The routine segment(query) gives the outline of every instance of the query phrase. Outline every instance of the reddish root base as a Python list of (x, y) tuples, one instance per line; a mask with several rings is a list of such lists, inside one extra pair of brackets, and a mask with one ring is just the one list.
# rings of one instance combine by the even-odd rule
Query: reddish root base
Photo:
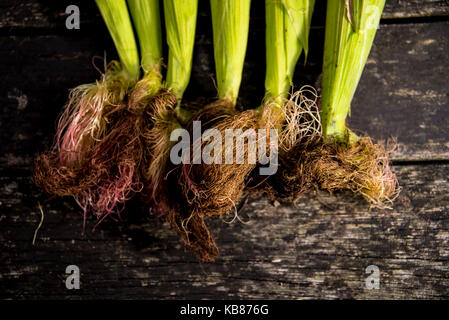
[[(48, 193), (64, 196), (73, 196), (84, 211), (84, 216), (89, 211), (93, 212), (100, 222), (112, 213), (118, 214), (123, 210), (125, 202), (133, 195), (143, 189), (141, 168), (151, 162), (154, 147), (148, 142), (148, 130), (154, 125), (154, 118), (163, 103), (173, 104), (173, 97), (162, 89), (156, 96), (149, 95), (148, 82), (143, 81), (138, 83), (128, 95), (126, 103), (117, 104), (111, 109), (108, 104), (104, 104), (104, 109), (97, 121), (100, 125), (101, 135), (91, 136), (89, 126), (84, 126), (84, 122), (73, 121), (58, 128), (57, 138), (51, 151), (40, 156), (35, 163), (34, 177), (35, 183)], [(72, 145), (76, 145), (80, 149), (68, 148), (64, 141), (72, 141)], [(83, 139), (82, 144), (75, 139)], [(73, 132), (79, 133), (74, 137)], [(87, 111), (85, 118), (89, 118)], [(74, 119), (70, 115), (67, 119)]]
[(138, 171), (143, 152), (143, 146), (135, 129), (139, 121), (128, 112), (124, 111), (112, 130), (104, 137), (93, 145), (89, 153), (83, 155), (83, 161), (78, 161), (69, 166), (62, 160), (64, 151), (54, 151), (40, 156), (35, 163), (34, 179), (35, 183), (48, 193), (64, 196), (73, 196), (78, 203), (83, 209), (85, 214), (89, 211), (93, 212), (100, 221), (111, 214), (121, 212), (124, 202), (130, 198), (132, 194), (141, 190), (142, 185)]

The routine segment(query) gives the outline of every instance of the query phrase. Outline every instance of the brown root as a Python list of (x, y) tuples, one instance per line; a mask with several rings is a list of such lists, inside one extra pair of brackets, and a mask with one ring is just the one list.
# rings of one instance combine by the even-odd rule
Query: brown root
[(281, 148), (279, 169), (277, 174), (259, 187), (258, 191), (273, 193), (277, 196), (294, 199), (308, 189), (315, 188), (333, 192), (339, 190), (349, 190), (358, 195), (362, 196), (373, 206), (382, 208), (386, 207), (396, 198), (400, 191), (397, 179), (389, 164), (389, 155), (392, 150), (386, 150), (382, 145), (374, 143), (369, 137), (357, 138), (349, 134), (344, 142), (339, 142), (322, 137), (316, 91), (310, 87), (304, 87), (292, 94), (284, 103), (284, 114), (285, 122), (279, 137), (279, 143)]
[(178, 183), (176, 174), (171, 172), (175, 169), (169, 161), (170, 152), (175, 142), (170, 140), (171, 133), (178, 128), (182, 128), (181, 121), (177, 116), (176, 109), (177, 100), (175, 95), (166, 90), (161, 90), (157, 96), (148, 104), (152, 105), (147, 108), (145, 118), (148, 122), (143, 133), (145, 144), (145, 152), (143, 170), (143, 175), (145, 179), (145, 189), (142, 195), (143, 201), (149, 205), (153, 213), (160, 217), (165, 216), (170, 225), (186, 246), (198, 255), (201, 262), (211, 262), (218, 254), (218, 249), (205, 223), (203, 215), (194, 213), (187, 209), (188, 204), (183, 199), (179, 199), (181, 189)]
[(292, 149), (297, 141), (309, 141), (321, 137), (322, 131), (319, 110), (317, 104), (317, 94), (314, 88), (309, 86), (305, 86), (293, 93), (285, 100), (282, 108), (283, 112), (283, 126), (279, 138), (279, 146), (281, 150), (287, 152)]
[(333, 142), (313, 141), (299, 143), (281, 159), (281, 169), (277, 177), (275, 184), (280, 195), (295, 198), (307, 189), (317, 188), (331, 192), (339, 190), (348, 190), (363, 197), (373, 206), (383, 208), (387, 207), (396, 198), (400, 191), (397, 179), (389, 164), (389, 153), (381, 144), (374, 144), (369, 137), (364, 137), (352, 145)]
[(389, 155), (391, 151), (386, 150), (382, 145), (373, 143), (369, 137), (364, 137), (355, 143), (349, 146), (334, 143), (330, 145), (323, 144), (321, 155), (321, 159), (314, 163), (313, 169), (316, 170), (317, 182), (321, 189), (331, 192), (344, 189), (349, 190), (364, 197), (372, 206), (382, 208), (388, 207), (398, 195), (400, 191), (397, 178), (391, 169), (389, 162)]
[[(233, 103), (227, 100), (222, 99), (209, 103), (198, 111), (192, 119), (191, 124), (195, 121), (201, 121), (202, 128), (205, 129), (212, 128), (216, 124), (225, 119), (231, 116), (238, 114), (238, 113)], [(187, 128), (191, 131), (192, 129), (191, 127)]]
[(213, 262), (220, 252), (214, 241), (204, 220), (204, 217), (197, 213), (193, 213), (186, 217), (179, 213), (179, 211), (172, 210), (171, 209), (167, 218), (169, 223), (187, 247), (197, 254), (199, 257), (201, 262)]
[[(192, 160), (203, 151), (205, 146), (210, 143), (221, 143), (221, 153), (213, 154), (212, 163), (207, 164), (202, 161), (198, 164), (191, 163), (182, 165), (178, 186), (181, 188), (182, 197), (180, 209), (172, 211), (169, 220), (172, 226), (180, 236), (186, 245), (199, 255), (201, 261), (212, 261), (218, 254), (218, 250), (204, 221), (205, 216), (217, 215), (222, 216), (235, 209), (245, 187), (247, 178), (257, 164), (248, 161), (249, 149), (247, 137), (244, 130), (265, 128), (269, 131), (272, 125), (267, 108), (262, 111), (250, 110), (238, 113), (228, 101), (220, 100), (205, 107), (194, 117), (192, 121), (201, 121), (202, 130), (215, 129), (221, 136), (221, 141), (204, 141), (197, 146), (201, 151), (195, 150), (195, 142), (192, 143), (190, 158)], [(231, 162), (226, 163), (225, 130), (232, 130), (240, 128), (241, 132), (234, 139)], [(241, 155), (244, 161), (237, 161), (236, 143), (240, 138), (243, 142)], [(189, 130), (192, 132), (192, 125)]]
[[(257, 164), (249, 164), (246, 160), (248, 157), (248, 144), (245, 142), (243, 152), (244, 160), (242, 164), (236, 164), (236, 151), (234, 148), (233, 162), (226, 165), (225, 152), (215, 155), (212, 164), (206, 164), (202, 160), (200, 164), (183, 164), (182, 172), (180, 181), (183, 191), (183, 195), (192, 209), (192, 212), (197, 212), (201, 215), (222, 215), (230, 211), (237, 203), (241, 195), (245, 185), (245, 181), (249, 174)], [(211, 128), (218, 130), (221, 134), (222, 142), (222, 150), (225, 150), (225, 129), (241, 129), (244, 131), (251, 128), (257, 130), (260, 118), (260, 114), (254, 110), (250, 110), (232, 115), (219, 113), (218, 117), (221, 119), (216, 119), (203, 111), (202, 114), (206, 114), (211, 117), (205, 117), (208, 123), (214, 124)], [(191, 159), (194, 159), (195, 154), (201, 154), (201, 152), (195, 152), (192, 147), (191, 154)], [(204, 146), (210, 142), (203, 142), (200, 149), (203, 150)]]
[(145, 128), (143, 135), (146, 147), (145, 152), (145, 160), (143, 174), (151, 192), (151, 196), (154, 198), (156, 194), (160, 190), (162, 182), (166, 173), (168, 161), (171, 149), (175, 142), (170, 141), (170, 136), (173, 130), (181, 127), (176, 117), (175, 109), (177, 100), (175, 95), (163, 89), (151, 102), (151, 107), (147, 109), (146, 116), (148, 120), (148, 124)]
[[(101, 221), (112, 213), (120, 213), (128, 199), (143, 188), (140, 169), (147, 153), (144, 136), (148, 123), (147, 113), (153, 114), (154, 104), (157, 81), (157, 77), (144, 78), (135, 85), (126, 95), (118, 84), (115, 88), (108, 79), (103, 78), (104, 83), (97, 83), (98, 91), (105, 93), (101, 96), (84, 93), (80, 99), (71, 100), (61, 120), (54, 146), (51, 151), (39, 157), (35, 163), (34, 179), (37, 185), (49, 193), (64, 196), (73, 196), (85, 212), (92, 211), (97, 217)], [(110, 93), (106, 90), (116, 90)]]
[[(71, 196), (81, 193), (86, 185), (95, 185), (99, 178), (103, 173), (101, 168), (86, 167), (82, 166), (72, 167), (65, 166), (60, 163), (60, 153), (51, 152), (47, 152), (38, 157), (34, 164), (33, 179), (35, 184), (47, 193), (62, 196)], [(87, 174), (90, 172), (95, 173), (91, 175)]]
[[(218, 249), (210, 233), (204, 220), (204, 214), (195, 207), (191, 207), (187, 199), (179, 196), (184, 191), (178, 181), (177, 173), (183, 172), (181, 167), (175, 167), (169, 163), (169, 155), (174, 142), (170, 141), (170, 136), (173, 130), (181, 127), (181, 119), (177, 119), (175, 107), (177, 102), (175, 96), (166, 91), (166, 96), (161, 96), (159, 103), (155, 103), (151, 110), (153, 114), (146, 116), (152, 120), (144, 135), (147, 145), (146, 151), (148, 155), (144, 173), (146, 179), (145, 190), (142, 199), (149, 204), (153, 212), (158, 216), (165, 215), (167, 220), (186, 246), (196, 253), (202, 262), (211, 262), (218, 254)], [(208, 105), (200, 110), (197, 102), (189, 104), (188, 110), (196, 114), (189, 123), (199, 119), (206, 128), (223, 119), (236, 114), (235, 108), (225, 101), (220, 101)]]
[(50, 151), (39, 156), (34, 165), (34, 182), (46, 192), (62, 196), (74, 196), (85, 210), (91, 203), (90, 190), (98, 184), (102, 177), (108, 174), (108, 167), (92, 158), (102, 141), (109, 139), (107, 137), (126, 108), (122, 101), (127, 91), (127, 85), (120, 76), (120, 65), (116, 62), (112, 62), (100, 80), (93, 84), (82, 85), (70, 91), (69, 100), (59, 120), (54, 142)]
[(88, 154), (84, 154), (82, 163), (67, 165), (61, 159), (62, 152), (51, 152), (40, 156), (35, 163), (34, 179), (35, 183), (48, 193), (64, 196), (73, 196), (85, 212), (91, 211), (101, 220), (112, 213), (119, 213), (125, 201), (129, 199), (134, 192), (138, 192), (142, 187), (140, 180), (139, 169), (143, 151), (143, 145), (137, 135), (140, 121), (138, 117), (128, 112), (125, 107), (117, 114), (118, 118), (111, 129), (103, 138), (92, 145)]

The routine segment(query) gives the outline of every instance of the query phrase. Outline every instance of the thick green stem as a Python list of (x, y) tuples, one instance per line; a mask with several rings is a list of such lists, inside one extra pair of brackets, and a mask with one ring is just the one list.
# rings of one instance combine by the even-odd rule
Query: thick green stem
[(351, 1), (328, 1), (327, 8), (323, 69), (321, 109), (321, 118), (324, 136), (333, 136), (342, 141), (347, 134), (346, 125), (346, 118), (350, 111), (350, 105), (368, 57), (384, 6), (385, 0), (353, 0)]
[(266, 0), (265, 4), (266, 8), (266, 75), (265, 82), (266, 96), (281, 104), (282, 98), (286, 96), (292, 84), (293, 73), (297, 62), (302, 51), (304, 49), (306, 57), (308, 49), (308, 37), (310, 28), (310, 24), (315, 0)]
[(159, 0), (128, 0), (128, 3), (135, 27), (138, 35), (140, 48), (142, 69), (147, 73), (155, 69), (160, 70), (160, 61), (162, 57), (162, 45), (161, 26), (160, 15)]
[(250, 6), (251, 0), (210, 0), (212, 19), (214, 46), (214, 52), (215, 66), (217, 79), (218, 95), (219, 99), (225, 99), (235, 104), (237, 99), (241, 81), (244, 61), (247, 46), (250, 12)]
[(137, 81), (139, 76), (139, 57), (131, 22), (127, 7), (125, 0), (96, 0), (97, 5), (113, 40), (118, 53), (124, 75), (129, 82), (133, 83)]
[(190, 79), (192, 60), (197, 14), (198, 0), (164, 0), (164, 9), (167, 39), (169, 49), (168, 66), (166, 78), (166, 84), (172, 90), (180, 101)]

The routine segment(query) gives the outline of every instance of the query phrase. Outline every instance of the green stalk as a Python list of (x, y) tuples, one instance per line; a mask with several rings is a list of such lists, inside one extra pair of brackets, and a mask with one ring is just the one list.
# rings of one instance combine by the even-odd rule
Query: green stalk
[(198, 0), (163, 0), (167, 38), (169, 49), (168, 66), (166, 78), (166, 83), (180, 101), (189, 82), (192, 64), (193, 46), (194, 46), (197, 12)]
[(321, 109), (321, 118), (324, 136), (334, 136), (340, 140), (344, 139), (346, 133), (346, 118), (350, 110), (350, 105), (362, 73), (374, 39), (384, 5), (386, 0), (351, 0), (341, 1), (328, 1), (327, 8), (323, 69)]
[(266, 69), (265, 88), (267, 97), (273, 99), (280, 104), (283, 97), (286, 96), (292, 84), (293, 73), (297, 62), (303, 49), (307, 58), (308, 50), (308, 39), (314, 4), (315, 0), (266, 0), (265, 4), (266, 20)]
[(162, 57), (162, 45), (161, 26), (160, 15), (159, 0), (128, 0), (128, 3), (135, 27), (138, 35), (140, 48), (142, 67), (145, 73), (152, 71), (156, 68), (160, 71), (160, 61)]
[(214, 47), (214, 56), (217, 80), (218, 94), (218, 98), (228, 100), (235, 105), (237, 99), (242, 76), (243, 67), (247, 44), (249, 26), (250, 10), (250, 6), (251, 0), (210, 0), (212, 19)]
[(96, 0), (96, 3), (99, 9), (107, 27), (117, 49), (124, 76), (131, 84), (137, 81), (139, 76), (139, 60), (138, 53), (130, 18), (125, 0)]

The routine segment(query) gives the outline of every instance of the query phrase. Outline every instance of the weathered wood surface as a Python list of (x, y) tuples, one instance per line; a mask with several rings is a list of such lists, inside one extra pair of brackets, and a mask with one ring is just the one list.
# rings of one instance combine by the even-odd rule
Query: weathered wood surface
[[(240, 218), (248, 224), (237, 222), (230, 224), (218, 219), (209, 219), (210, 226), (221, 252), (215, 263), (200, 265), (192, 254), (184, 251), (182, 245), (167, 225), (148, 216), (131, 210), (125, 214), (121, 223), (108, 222), (92, 233), (93, 220), (90, 222), (86, 236), (82, 237), (82, 218), (73, 202), (57, 200), (44, 203), (45, 219), (37, 237), (36, 246), (32, 245), (33, 234), (40, 220), (37, 202), (43, 201), (26, 176), (2, 176), (0, 186), (0, 262), (0, 298), (191, 298), (196, 299), (259, 298), (276, 299), (321, 298), (432, 298), (449, 299), (449, 165), (396, 166), (403, 191), (391, 210), (370, 210), (362, 200), (340, 194), (332, 196), (320, 193), (302, 197), (295, 205), (280, 205), (275, 207), (265, 199), (254, 198), (240, 211)], [(64, 283), (66, 265), (75, 264), (80, 268), (82, 290), (68, 291)], [(376, 264), (380, 270), (380, 289), (367, 290), (365, 286), (365, 267)]]
[(363, 131), (379, 139), (385, 139), (390, 136), (398, 139), (399, 149), (393, 156), (393, 160), (402, 161), (425, 160), (449, 160), (449, 68), (449, 22), (411, 25), (382, 26), (379, 31), (360, 84), (353, 103), (350, 124), (355, 128)]
[[(86, 0), (77, 0), (79, 1), (65, 0), (54, 1), (48, 0), (2, 0), (0, 4), (0, 29), (14, 30), (21, 29), (48, 30), (50, 29), (57, 32), (64, 32), (65, 20), (67, 16), (65, 12), (68, 5), (78, 5), (81, 13), (81, 24), (89, 27), (96, 26), (101, 26), (101, 21), (97, 10), (94, 1)], [(440, 17), (449, 16), (449, 0), (387, 0), (382, 18), (386, 19), (407, 18), (436, 17)], [(318, 11), (321, 14), (325, 5), (325, 1), (317, 1)], [(202, 0), (200, 8), (207, 8), (207, 0)], [(325, 20), (321, 17), (317, 17), (315, 20), (321, 23)], [(200, 11), (200, 15), (207, 15), (206, 9)]]
[[(391, 210), (369, 210), (365, 203), (348, 195), (308, 194), (295, 204), (285, 204), (275, 207), (265, 199), (252, 198), (240, 214), (249, 224), (234, 223), (229, 225), (217, 219), (210, 219), (209, 223), (222, 253), (215, 263), (200, 265), (192, 254), (185, 251), (169, 227), (131, 203), (121, 223), (105, 222), (95, 232), (82, 236), (82, 218), (76, 204), (71, 199), (49, 200), (31, 184), (29, 167), (35, 156), (50, 144), (58, 114), (67, 97), (68, 89), (82, 83), (93, 81), (99, 76), (92, 65), (92, 57), (107, 55), (109, 61), (116, 53), (92, 1), (78, 2), (82, 13), (81, 30), (67, 30), (64, 25), (65, 7), (74, 1), (21, 1), (4, 0), (0, 4), (0, 158), (0, 298), (334, 298), (449, 298), (449, 197), (449, 131), (449, 42), (448, 1), (388, 1), (384, 12), (385, 24), (381, 25), (353, 104), (350, 126), (378, 139), (397, 137), (399, 148), (393, 156), (403, 191)], [(257, 106), (263, 97), (264, 67), (264, 35), (263, 2), (253, 1), (253, 14), (240, 103), (247, 107)], [(212, 45), (207, 0), (200, 7), (192, 79), (185, 97), (192, 99), (199, 95), (214, 97)], [(295, 77), (295, 85), (314, 84), (320, 75), (323, 40), (323, 4), (318, 7), (310, 39), (310, 51), (306, 67), (299, 63)], [(82, 290), (69, 292), (64, 286), (65, 266), (75, 264), (81, 268)], [(381, 289), (368, 291), (365, 286), (365, 268), (371, 264), (379, 266), (381, 273)], [(35, 246), (30, 244), (40, 218), (37, 202), (44, 203), (46, 216)], [(102, 66), (98, 58), (95, 65)]]
[(449, 15), (449, 0), (424, 0), (426, 1), (418, 0), (386, 0), (384, 11), (382, 15), (382, 18), (390, 19), (403, 18), (430, 17), (447, 16)]

